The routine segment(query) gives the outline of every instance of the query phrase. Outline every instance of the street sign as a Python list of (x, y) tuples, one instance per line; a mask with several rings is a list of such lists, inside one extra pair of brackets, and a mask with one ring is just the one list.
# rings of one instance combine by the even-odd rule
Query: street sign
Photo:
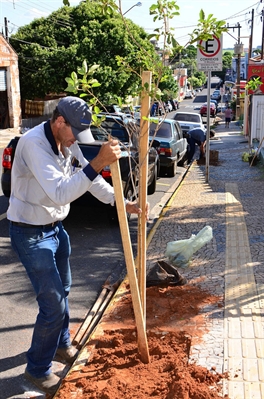
[(222, 36), (218, 38), (214, 36), (206, 41), (199, 40), (198, 44), (197, 53), (197, 66), (198, 70), (203, 71), (222, 71)]

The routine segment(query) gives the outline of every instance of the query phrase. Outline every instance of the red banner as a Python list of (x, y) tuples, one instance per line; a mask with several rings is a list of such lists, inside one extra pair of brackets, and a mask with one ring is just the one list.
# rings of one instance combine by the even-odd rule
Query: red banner
[(253, 79), (254, 78), (260, 77), (262, 82), (262, 84), (260, 87), (261, 92), (264, 93), (264, 64), (255, 63), (255, 64), (248, 65), (248, 81)]

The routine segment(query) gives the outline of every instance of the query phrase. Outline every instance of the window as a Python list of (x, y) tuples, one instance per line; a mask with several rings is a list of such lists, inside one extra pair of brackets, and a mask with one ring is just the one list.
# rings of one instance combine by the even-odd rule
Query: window
[(7, 90), (6, 79), (6, 70), (4, 69), (0, 69), (0, 91), (5, 91)]
[(150, 126), (149, 134), (152, 138), (155, 134), (155, 136), (163, 138), (170, 138), (171, 136), (171, 127), (169, 123), (161, 123), (160, 125), (153, 123), (151, 123)]
[(173, 127), (173, 132), (174, 136), (177, 141), (179, 140), (179, 135), (176, 124), (174, 124)]

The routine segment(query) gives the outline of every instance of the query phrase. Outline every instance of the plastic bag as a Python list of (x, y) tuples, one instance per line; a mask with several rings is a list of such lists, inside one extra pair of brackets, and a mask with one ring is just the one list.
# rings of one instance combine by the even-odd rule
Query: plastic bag
[(205, 226), (197, 235), (193, 235), (188, 239), (183, 240), (179, 240), (167, 243), (167, 246), (165, 254), (169, 259), (172, 264), (178, 267), (186, 268), (189, 264), (189, 262), (193, 254), (197, 251), (208, 242), (212, 239), (213, 235), (211, 226)]

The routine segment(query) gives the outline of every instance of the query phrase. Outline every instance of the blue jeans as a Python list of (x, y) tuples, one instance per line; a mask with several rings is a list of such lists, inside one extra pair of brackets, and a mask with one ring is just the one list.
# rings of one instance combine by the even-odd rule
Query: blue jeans
[(32, 339), (31, 346), (27, 353), (27, 369), (29, 373), (35, 377), (39, 378), (50, 374), (51, 363), (58, 347), (66, 347), (70, 345), (69, 320), (68, 296), (71, 284), (71, 273), (69, 259), (71, 250), (69, 237), (60, 221), (55, 227), (37, 228), (32, 228), (16, 226), (10, 223), (10, 230), (11, 244), (13, 248), (18, 255), (21, 262), (25, 268), (34, 289), (39, 308), (39, 311), (34, 328)]
[(189, 137), (187, 140), (187, 141), (189, 145), (188, 152), (187, 157), (188, 155), (188, 159), (187, 161), (189, 164), (192, 160), (195, 153), (196, 143), (199, 147), (201, 144), (201, 142), (197, 140), (192, 137)]

